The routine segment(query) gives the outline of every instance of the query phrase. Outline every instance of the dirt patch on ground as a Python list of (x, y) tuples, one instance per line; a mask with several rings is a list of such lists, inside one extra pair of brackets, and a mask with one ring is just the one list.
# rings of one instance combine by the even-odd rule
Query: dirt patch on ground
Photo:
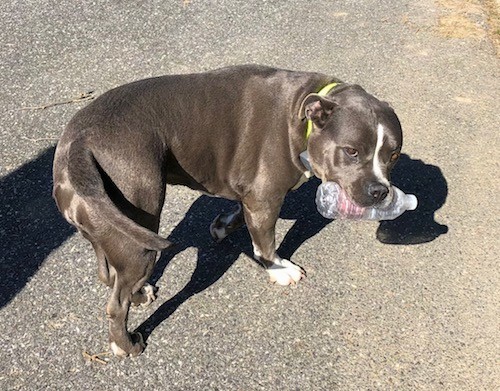
[(438, 0), (437, 3), (442, 10), (442, 14), (438, 20), (438, 32), (443, 36), (451, 38), (479, 38), (485, 36), (486, 32), (477, 22), (477, 17), (484, 13), (484, 10), (479, 2), (472, 0)]
[(465, 15), (461, 14), (457, 14), (453, 13), (453, 14), (441, 16), (438, 22), (438, 30), (440, 34), (446, 37), (453, 38), (476, 38), (485, 36), (485, 31), (480, 28)]
[(462, 13), (476, 14), (480, 14), (484, 11), (480, 2), (476, 0), (438, 0), (437, 3), (440, 7), (447, 9), (451, 11)]
[(437, 0), (438, 5), (442, 11), (438, 21), (438, 25), (437, 30), (440, 35), (450, 38), (482, 38), (488, 35), (494, 44), (497, 56), (500, 54), (500, 19), (499, 14), (500, 0)]
[(500, 0), (485, 0), (484, 3), (486, 8), (488, 20), (489, 28), (489, 34), (495, 46), (497, 57), (500, 57)]

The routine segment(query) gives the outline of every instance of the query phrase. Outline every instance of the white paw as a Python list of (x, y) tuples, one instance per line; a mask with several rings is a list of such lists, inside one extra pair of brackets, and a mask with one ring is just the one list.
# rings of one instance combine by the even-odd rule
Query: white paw
[(157, 298), (154, 287), (151, 284), (147, 283), (141, 288), (141, 292), (146, 295), (147, 299), (147, 302), (143, 303), (141, 303), (141, 307), (145, 307), (149, 306), (152, 302), (156, 300)]
[(127, 352), (120, 348), (115, 342), (111, 342), (110, 345), (110, 347), (114, 355), (121, 358), (124, 358), (128, 356)]
[(241, 218), (241, 204), (238, 204), (238, 209), (232, 213), (228, 214), (221, 214), (216, 217), (213, 221), (210, 226), (210, 233), (214, 240), (218, 242), (222, 241), (226, 237), (232, 232), (243, 224), (243, 223), (239, 221)]
[(305, 275), (303, 269), (289, 261), (285, 259), (277, 258), (274, 259), (274, 264), (266, 269), (269, 274), (271, 282), (275, 282), (280, 285), (285, 286), (292, 284), (298, 283)]
[(225, 227), (219, 228), (217, 228), (216, 221), (214, 221), (210, 226), (210, 233), (212, 237), (216, 242), (219, 242), (222, 241), (227, 235), (228, 237)]
[(142, 334), (138, 332), (134, 332), (136, 333), (131, 334), (132, 343), (130, 351), (128, 352), (118, 346), (116, 342), (111, 342), (110, 347), (114, 355), (120, 358), (130, 357), (136, 357), (142, 353), (146, 346)]

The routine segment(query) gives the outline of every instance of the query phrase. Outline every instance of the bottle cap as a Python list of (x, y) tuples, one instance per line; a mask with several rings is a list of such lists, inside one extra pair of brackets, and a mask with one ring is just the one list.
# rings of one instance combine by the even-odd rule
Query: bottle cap
[(414, 210), (417, 208), (418, 204), (418, 200), (416, 196), (412, 194), (407, 194), (408, 208), (407, 210)]

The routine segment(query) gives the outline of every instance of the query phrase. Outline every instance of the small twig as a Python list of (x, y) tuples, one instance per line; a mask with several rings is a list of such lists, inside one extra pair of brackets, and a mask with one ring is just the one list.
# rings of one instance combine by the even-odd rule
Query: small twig
[(47, 108), (66, 104), (77, 103), (91, 100), (95, 98), (94, 94), (93, 96), (94, 91), (88, 91), (90, 92), (82, 93), (79, 97), (59, 102), (55, 102), (43, 105), (37, 106), (24, 107), (17, 109), (20, 110), (43, 110)]
[(96, 362), (103, 365), (106, 365), (108, 362), (100, 357), (101, 356), (108, 356), (112, 354), (111, 352), (103, 352), (96, 354), (92, 355), (85, 351), (82, 352), (83, 357), (91, 362)]
[(52, 141), (60, 139), (55, 137), (43, 138), (35, 138), (35, 139), (24, 136), (22, 136), (19, 138), (27, 140), (31, 142), (48, 141)]

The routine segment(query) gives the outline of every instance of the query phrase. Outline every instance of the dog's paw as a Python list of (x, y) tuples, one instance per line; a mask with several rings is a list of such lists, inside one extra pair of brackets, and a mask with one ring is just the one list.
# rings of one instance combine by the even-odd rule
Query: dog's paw
[(271, 282), (275, 282), (280, 285), (285, 286), (298, 283), (305, 276), (305, 272), (302, 268), (286, 259), (276, 258), (273, 265), (267, 268), (267, 272), (269, 273), (270, 279)]
[(153, 286), (147, 282), (141, 289), (132, 296), (132, 305), (135, 307), (142, 306), (140, 307), (145, 307), (149, 306), (152, 302), (156, 300), (157, 298), (156, 292), (158, 291), (158, 288)]
[(226, 224), (222, 221), (221, 220), (222, 215), (218, 215), (213, 221), (210, 226), (210, 233), (213, 239), (217, 242), (219, 242), (223, 240), (228, 234), (226, 230)]
[(213, 221), (210, 226), (210, 233), (213, 239), (218, 242), (222, 241), (226, 237), (233, 232), (238, 229), (244, 224), (244, 220), (242, 212), (241, 206), (242, 205), (238, 204), (237, 209), (230, 213), (221, 214), (216, 217)]
[(141, 288), (141, 292), (142, 292), (146, 299), (146, 301), (140, 304), (142, 307), (146, 307), (150, 305), (151, 303), (157, 299), (157, 297), (156, 293), (158, 289), (150, 284), (148, 283)]
[(130, 346), (126, 349), (121, 348), (116, 342), (110, 342), (110, 348), (114, 355), (120, 358), (131, 357), (136, 357), (140, 355), (145, 350), (146, 345), (142, 336), (138, 331), (130, 335), (131, 341)]

